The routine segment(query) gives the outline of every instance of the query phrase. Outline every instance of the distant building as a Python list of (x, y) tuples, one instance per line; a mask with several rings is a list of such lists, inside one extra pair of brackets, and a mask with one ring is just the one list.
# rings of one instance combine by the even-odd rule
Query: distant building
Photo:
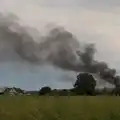
[(23, 95), (24, 93), (24, 91), (19, 88), (12, 87), (14, 88), (2, 87), (4, 88), (0, 88), (0, 95), (3, 95), (4, 94), (13, 96), (18, 95)]
[(16, 90), (15, 88), (11, 88), (9, 91), (9, 95), (14, 96), (19, 94)]

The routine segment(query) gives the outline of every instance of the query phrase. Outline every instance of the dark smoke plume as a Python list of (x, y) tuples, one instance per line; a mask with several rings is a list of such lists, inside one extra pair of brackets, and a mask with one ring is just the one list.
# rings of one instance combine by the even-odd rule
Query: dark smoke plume
[(51, 29), (48, 35), (37, 38), (37, 40), (33, 37), (29, 31), (33, 31), (31, 33), (39, 36), (39, 32), (38, 31), (28, 27), (24, 27), (18, 24), (18, 19), (14, 17), (7, 17), (0, 14), (0, 61), (12, 61), (17, 60), (15, 61), (23, 60), (27, 61), (33, 64), (52, 64), (57, 67), (67, 70), (81, 72), (99, 73), (100, 76), (108, 81), (113, 83), (116, 78), (116, 70), (114, 69), (109, 68), (107, 64), (104, 62), (100, 62), (94, 59), (94, 55), (96, 51), (94, 44), (88, 44), (81, 50), (80, 44), (74, 35), (70, 32), (61, 27), (55, 27)]
[(81, 54), (78, 50), (77, 53), (82, 61), (84, 66), (83, 69), (84, 67), (85, 72), (95, 73), (99, 74), (100, 77), (104, 79), (113, 84), (117, 84), (115, 82), (116, 79), (118, 83), (119, 79), (118, 81), (118, 76), (116, 76), (116, 70), (114, 69), (108, 68), (110, 67), (106, 64), (108, 63), (98, 61), (94, 59), (95, 52), (96, 50), (94, 46), (94, 44), (90, 44), (85, 47), (85, 51), (82, 53)]
[(37, 39), (37, 43), (29, 33), (29, 30), (34, 31), (33, 28), (24, 27), (19, 25), (15, 20), (10, 21), (10, 18), (2, 15), (1, 14), (0, 21), (0, 61), (21, 60), (25, 60), (32, 63), (40, 63), (38, 64), (45, 63), (49, 63), (64, 69), (73, 70), (77, 69), (78, 62), (78, 56), (76, 53), (76, 51), (79, 47), (79, 43), (72, 33), (71, 33), (60, 27), (56, 27), (50, 30), (49, 34), (45, 36), (39, 37), (39, 39)]

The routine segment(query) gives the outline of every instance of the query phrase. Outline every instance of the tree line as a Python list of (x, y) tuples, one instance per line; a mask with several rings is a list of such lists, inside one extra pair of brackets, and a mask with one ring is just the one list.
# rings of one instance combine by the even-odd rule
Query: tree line
[(120, 88), (119, 86), (111, 90), (104, 88), (104, 89), (100, 91), (101, 90), (97, 90), (95, 89), (96, 85), (96, 81), (92, 75), (88, 73), (80, 73), (77, 77), (77, 79), (72, 89), (64, 89), (60, 90), (56, 89), (52, 90), (50, 87), (46, 86), (47, 87), (42, 87), (39, 91), (39, 95), (48, 95), (55, 96), (53, 95), (58, 96), (56, 95), (61, 96), (67, 96), (71, 95), (69, 96), (84, 95), (91, 95), (89, 96), (101, 95), (105, 94), (110, 95), (120, 95)]

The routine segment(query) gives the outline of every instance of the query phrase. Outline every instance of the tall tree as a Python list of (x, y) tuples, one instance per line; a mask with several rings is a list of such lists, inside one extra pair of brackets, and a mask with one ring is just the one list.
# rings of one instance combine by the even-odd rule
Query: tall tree
[(47, 87), (42, 87), (39, 92), (39, 95), (45, 95), (51, 92), (51, 88), (46, 86)]
[(80, 94), (94, 95), (95, 91), (96, 82), (94, 78), (91, 74), (87, 73), (80, 73), (77, 77), (77, 79), (74, 85), (75, 91)]

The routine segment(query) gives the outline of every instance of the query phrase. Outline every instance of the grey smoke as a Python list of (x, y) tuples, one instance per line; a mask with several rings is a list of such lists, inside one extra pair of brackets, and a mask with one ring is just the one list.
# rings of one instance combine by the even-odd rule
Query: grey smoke
[(109, 68), (107, 64), (104, 62), (100, 62), (96, 60), (95, 61), (94, 55), (96, 51), (95, 46), (94, 44), (86, 44), (84, 48), (80, 48), (80, 44), (75, 36), (70, 32), (61, 27), (55, 27), (51, 29), (49, 33), (45, 36), (38, 37), (36, 41), (32, 35), (31, 35), (29, 31), (32, 31), (32, 34), (37, 35), (39, 36), (39, 32), (35, 29), (19, 25), (18, 23), (18, 19), (16, 17), (12, 16), (4, 16), (0, 13), (0, 60), (1, 62), (5, 61), (24, 60), (29, 62), (32, 64), (52, 64), (55, 66), (65, 70), (81, 72), (86, 72), (97, 73), (103, 78), (113, 83), (116, 78), (116, 70), (114, 69)]
[(97, 60), (96, 61), (94, 57), (96, 49), (95, 50), (94, 44), (90, 44), (85, 47), (85, 51), (82, 53), (81, 54), (78, 50), (77, 53), (82, 60), (84, 67), (83, 67), (85, 71), (86, 72), (95, 73), (99, 74), (100, 77), (104, 79), (113, 84), (117, 84), (115, 82), (116, 78), (118, 81), (116, 82), (120, 81), (118, 80), (118, 76), (116, 74), (116, 69), (111, 69), (108, 65), (107, 63), (98, 61)]
[(30, 62), (34, 64), (39, 63), (37, 64), (46, 63), (54, 64), (55, 66), (59, 66), (60, 68), (69, 69), (74, 69), (74, 66), (77, 65), (77, 58), (76, 49), (79, 48), (79, 43), (76, 39), (73, 34), (69, 32), (64, 29), (65, 28), (60, 27), (56, 27), (50, 30), (49, 34), (45, 36), (39, 37), (39, 39), (37, 41), (37, 43), (31, 35), (30, 36), (29, 30), (34, 31), (33, 28), (25, 27), (19, 25), (16, 20), (11, 20), (10, 17), (6, 17), (2, 15), (0, 15), (0, 57), (0, 61), (20, 60), (24, 60)]

